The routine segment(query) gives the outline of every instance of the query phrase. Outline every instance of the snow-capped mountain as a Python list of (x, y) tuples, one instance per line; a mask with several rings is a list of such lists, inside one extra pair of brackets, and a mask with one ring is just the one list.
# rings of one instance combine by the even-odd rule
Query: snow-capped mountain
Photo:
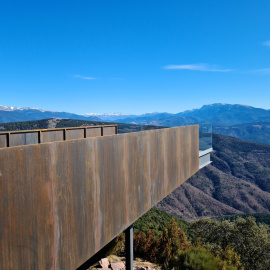
[(49, 118), (73, 119), (87, 120), (92, 121), (100, 121), (101, 119), (95, 116), (87, 116), (79, 115), (71, 113), (63, 112), (56, 112), (33, 108), (28, 107), (26, 108), (16, 107), (12, 107), (1, 105), (0, 106), (0, 123), (10, 122), (27, 121), (44, 119)]
[(18, 110), (18, 111), (33, 110), (37, 110), (42, 112), (46, 112), (43, 110), (29, 107), (24, 108), (22, 107), (12, 107), (1, 105), (0, 106), (0, 111), (14, 111)]
[(147, 125), (176, 126), (191, 124), (206, 123), (211, 123), (215, 126), (225, 126), (261, 122), (270, 122), (270, 110), (261, 109), (246, 105), (232, 104), (217, 103), (213, 104), (205, 105), (198, 109), (194, 109), (174, 114), (165, 112), (161, 113), (154, 112), (140, 115), (136, 115), (121, 113), (91, 113), (80, 115), (64, 112), (55, 112), (32, 108), (22, 108), (16, 107), (0, 106), (0, 122), (11, 122), (35, 120), (50, 118), (62, 118), (77, 119), (95, 121), (102, 121), (138, 124)]
[(115, 113), (91, 113), (83, 114), (83, 115), (88, 117), (90, 116), (94, 116), (99, 118), (105, 121), (114, 121), (119, 119), (123, 119), (131, 117), (138, 117), (138, 115), (127, 114), (119, 112)]

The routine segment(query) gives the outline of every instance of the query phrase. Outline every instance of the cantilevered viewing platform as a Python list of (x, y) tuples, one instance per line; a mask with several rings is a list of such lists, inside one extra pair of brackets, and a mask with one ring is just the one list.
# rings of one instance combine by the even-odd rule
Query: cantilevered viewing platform
[[(97, 126), (44, 130), (5, 132), (0, 132), (0, 269), (76, 269), (123, 231), (130, 227), (135, 221), (204, 166), (200, 161), (199, 136), (199, 125), (153, 130), (122, 134), (117, 134), (117, 125), (111, 126)], [(127, 266), (127, 270), (132, 266), (132, 262)]]

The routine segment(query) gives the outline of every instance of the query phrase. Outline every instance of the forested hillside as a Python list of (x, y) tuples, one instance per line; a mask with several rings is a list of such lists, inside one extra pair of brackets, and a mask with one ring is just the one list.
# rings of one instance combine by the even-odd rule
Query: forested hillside
[[(174, 217), (163, 211), (153, 208), (134, 223), (134, 253), (136, 259), (140, 258), (151, 262), (158, 265), (155, 269), (196, 270), (265, 270), (270, 268), (270, 230), (269, 226), (263, 223), (255, 223), (260, 216), (264, 219), (270, 216), (269, 214), (259, 215), (255, 218), (250, 216), (244, 217), (235, 216), (228, 220), (222, 220), (202, 219), (190, 223)], [(122, 233), (101, 251), (100, 258), (113, 254), (121, 256), (125, 256), (124, 241), (124, 235)], [(94, 267), (89, 269), (98, 269)]]
[(143, 130), (159, 129), (164, 127), (151, 125), (144, 126), (132, 124), (116, 123), (112, 122), (96, 121), (78, 120), (72, 119), (44, 119), (41, 120), (17, 122), (1, 123), (0, 126), (0, 132), (3, 131), (27, 130), (36, 129), (43, 129), (60, 128), (69, 127), (88, 126), (107, 125), (118, 124), (118, 132), (121, 133), (135, 132)]
[(225, 220), (234, 221), (239, 218), (243, 218), (246, 219), (250, 217), (254, 218), (257, 224), (265, 224), (269, 226), (270, 226), (270, 214), (259, 213), (255, 213), (253, 214), (249, 214), (233, 215), (217, 217), (214, 217), (211, 219), (216, 220)]
[(245, 140), (257, 142), (266, 144), (270, 144), (270, 122), (259, 122), (257, 123), (251, 123), (238, 125), (230, 126), (229, 127), (225, 126), (214, 127), (214, 132), (222, 135), (231, 136), (236, 138), (240, 138)]
[(250, 142), (234, 138), (221, 135), (213, 134), (213, 151), (211, 157), (213, 163), (202, 169), (158, 204), (158, 208), (165, 210), (179, 217), (189, 220), (196, 218), (248, 213), (270, 213), (270, 146), (268, 145)]

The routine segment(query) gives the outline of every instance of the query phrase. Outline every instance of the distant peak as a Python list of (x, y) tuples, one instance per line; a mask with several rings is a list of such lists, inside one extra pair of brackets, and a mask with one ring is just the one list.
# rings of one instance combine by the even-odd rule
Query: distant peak
[(249, 108), (253, 108), (254, 107), (247, 105), (239, 104), (237, 105)]
[(236, 107), (241, 106), (239, 107), (253, 108), (252, 106), (241, 104), (236, 104), (220, 103), (215, 103), (211, 104), (207, 104), (202, 106), (201, 108), (210, 107), (219, 107), (223, 106), (232, 107)]
[(224, 106), (228, 105), (229, 106), (233, 104), (221, 103), (214, 103), (212, 104), (208, 104), (201, 106), (203, 107), (214, 106), (218, 107), (216, 106)]
[(41, 109), (29, 107), (14, 107), (10, 106), (0, 105), (0, 111), (19, 111), (17, 110), (21, 111), (34, 110), (36, 110), (41, 112), (45, 112), (46, 111)]
[(87, 116), (116, 116), (131, 115), (129, 114), (119, 112), (115, 113), (87, 113), (82, 115)]

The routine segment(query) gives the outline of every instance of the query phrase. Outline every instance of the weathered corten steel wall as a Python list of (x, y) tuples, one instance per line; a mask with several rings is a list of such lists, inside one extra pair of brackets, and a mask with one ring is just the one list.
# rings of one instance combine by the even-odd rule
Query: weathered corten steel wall
[(66, 128), (48, 129), (32, 130), (20, 131), (4, 132), (0, 132), (0, 148), (11, 147), (15, 146), (35, 144), (42, 143), (60, 141), (78, 139), (93, 137), (110, 135), (117, 134), (117, 125), (106, 125), (102, 126), (92, 126), (76, 127)]
[(0, 149), (0, 269), (76, 269), (105, 245), (134, 222), (148, 210), (199, 170), (199, 147), (198, 126), (181, 127), (83, 139), (5, 148)]

